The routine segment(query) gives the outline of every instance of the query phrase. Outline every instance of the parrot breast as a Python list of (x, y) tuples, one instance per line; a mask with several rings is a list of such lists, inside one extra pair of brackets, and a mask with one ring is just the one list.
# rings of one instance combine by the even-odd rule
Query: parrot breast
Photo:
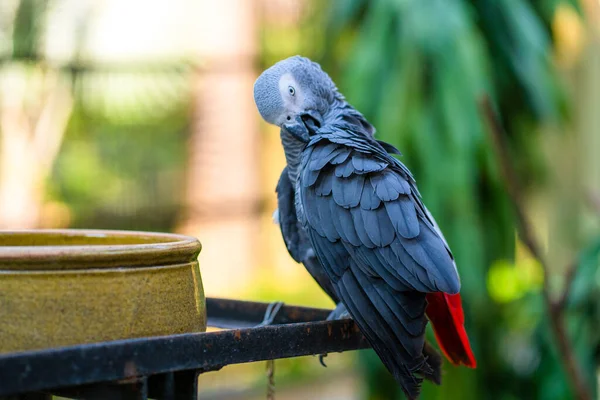
[(288, 168), (288, 174), (293, 186), (296, 186), (296, 182), (298, 181), (302, 151), (306, 147), (306, 143), (301, 142), (283, 129), (281, 129), (280, 135)]

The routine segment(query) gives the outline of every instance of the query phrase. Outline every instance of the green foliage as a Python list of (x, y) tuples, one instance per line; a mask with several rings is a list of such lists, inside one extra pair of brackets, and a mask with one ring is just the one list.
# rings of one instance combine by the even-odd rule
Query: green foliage
[(41, 32), (47, 5), (47, 0), (21, 0), (18, 4), (13, 27), (13, 50), (12, 55), (14, 59), (33, 59), (38, 56), (39, 48), (39, 43), (42, 38)]
[[(556, 359), (540, 295), (539, 266), (530, 264), (513, 264), (515, 237), (513, 215), (498, 170), (479, 105), (483, 96), (489, 96), (501, 115), (518, 171), (524, 182), (538, 181), (545, 171), (540, 160), (537, 129), (544, 123), (562, 124), (567, 116), (566, 103), (552, 61), (552, 44), (549, 27), (558, 1), (492, 0), (338, 0), (331, 3), (326, 33), (327, 43), (322, 60), (349, 101), (377, 127), (377, 137), (396, 145), (405, 155), (401, 158), (414, 173), (425, 202), (435, 216), (453, 250), (461, 275), (467, 327), (478, 361), (477, 370), (446, 366), (442, 390), (425, 383), (423, 398), (480, 398), (503, 399), (530, 398), (569, 398), (569, 390), (563, 371)], [(367, 354), (363, 359), (365, 373), (370, 385), (369, 399), (401, 397), (393, 387), (394, 383), (376, 359)], [(594, 330), (586, 328), (583, 339), (574, 338), (582, 349), (589, 349), (598, 339), (589, 337)], [(596, 258), (580, 274), (586, 281), (596, 274), (598, 263)], [(579, 312), (581, 324), (590, 323), (590, 309)], [(587, 369), (593, 372), (593, 357), (587, 353)]]
[(189, 128), (188, 104), (183, 98), (167, 106), (154, 102), (155, 112), (145, 112), (137, 108), (132, 122), (117, 111), (116, 115), (101, 109), (79, 106), (75, 111), (63, 147), (56, 162), (50, 186), (51, 196), (70, 205), (73, 216), (72, 227), (95, 227), (108, 229), (171, 230), (175, 225), (182, 203), (187, 139)]

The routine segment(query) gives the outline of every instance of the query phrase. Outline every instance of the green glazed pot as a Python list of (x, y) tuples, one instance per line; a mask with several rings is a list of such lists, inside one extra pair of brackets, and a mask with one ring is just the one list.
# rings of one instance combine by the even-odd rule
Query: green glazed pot
[(70, 230), (32, 230), (28, 231), (0, 231), (0, 353), (29, 350), (130, 338), (206, 331), (205, 299), (197, 257), (201, 249), (199, 241), (191, 237), (172, 234), (118, 231)]

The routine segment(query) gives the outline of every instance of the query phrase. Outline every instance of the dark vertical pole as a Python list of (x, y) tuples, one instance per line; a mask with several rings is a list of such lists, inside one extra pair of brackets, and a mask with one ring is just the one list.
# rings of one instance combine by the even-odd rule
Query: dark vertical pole
[(176, 372), (175, 375), (175, 392), (176, 390), (175, 399), (178, 400), (197, 400), (198, 396), (198, 377), (200, 372), (195, 370), (184, 370), (186, 371)]

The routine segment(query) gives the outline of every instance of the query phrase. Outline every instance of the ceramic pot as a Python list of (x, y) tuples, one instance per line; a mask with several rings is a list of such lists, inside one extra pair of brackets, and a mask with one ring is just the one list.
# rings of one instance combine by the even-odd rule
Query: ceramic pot
[(191, 237), (171, 234), (119, 231), (69, 230), (31, 230), (27, 231), (0, 231), (0, 353), (28, 350), (131, 338), (204, 331), (206, 327), (205, 299), (197, 257), (201, 248), (199, 241)]

